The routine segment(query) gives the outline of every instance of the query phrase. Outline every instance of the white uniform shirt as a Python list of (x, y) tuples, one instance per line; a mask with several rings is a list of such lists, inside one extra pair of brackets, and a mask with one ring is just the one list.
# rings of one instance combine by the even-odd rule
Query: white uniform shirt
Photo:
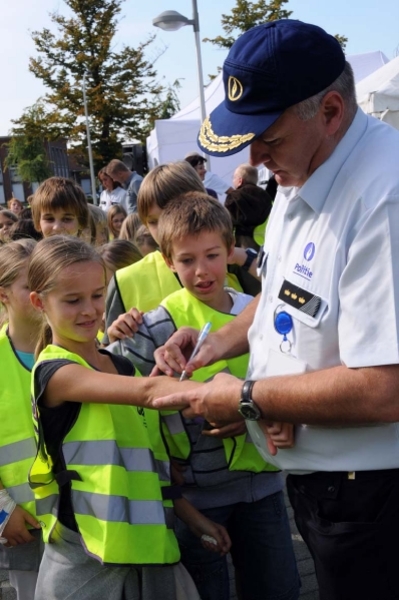
[[(399, 134), (391, 127), (367, 116), (359, 109), (351, 126), (330, 157), (315, 172), (301, 188), (280, 188), (267, 228), (265, 255), (262, 270), (262, 296), (249, 334), (250, 358), (248, 378), (257, 380), (274, 373), (267, 367), (271, 351), (280, 352), (279, 347), (283, 337), (274, 328), (275, 311), (286, 310), (293, 318), (293, 330), (287, 335), (292, 344), (291, 355), (307, 363), (308, 372), (344, 364), (351, 368), (395, 364), (399, 362)], [(270, 462), (291, 472), (372, 470), (399, 467), (399, 424), (362, 427), (320, 427), (303, 425), (296, 428), (295, 448), (279, 451), (276, 457), (271, 458), (265, 449), (264, 438), (257, 424), (248, 423), (252, 438), (263, 456)], [(287, 288), (296, 296), (297, 306), (287, 304), (284, 292)], [(301, 290), (315, 297), (306, 303)], [(319, 303), (319, 308), (313, 317), (312, 312)]]
[(109, 208), (113, 205), (123, 203), (126, 195), (126, 191), (121, 187), (118, 187), (111, 191), (109, 191), (104, 189), (100, 196), (100, 204), (99, 202), (100, 207), (104, 212), (108, 212)]

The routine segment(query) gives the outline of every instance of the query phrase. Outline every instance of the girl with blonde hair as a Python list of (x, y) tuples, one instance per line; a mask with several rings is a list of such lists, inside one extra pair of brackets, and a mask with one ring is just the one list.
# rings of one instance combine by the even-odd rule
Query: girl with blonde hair
[(45, 551), (38, 579), (35, 600), (47, 600), (51, 589), (51, 600), (97, 600), (100, 596), (112, 600), (134, 597), (143, 600), (193, 600), (199, 598), (192, 581), (179, 563), (180, 556), (172, 525), (173, 498), (180, 518), (189, 521), (198, 536), (212, 536), (217, 544), (202, 541), (209, 548), (222, 553), (228, 551), (230, 542), (225, 530), (205, 518), (181, 498), (170, 482), (169, 460), (160, 431), (158, 411), (150, 410), (153, 399), (183, 386), (196, 386), (193, 382), (181, 383), (161, 377), (132, 379), (135, 370), (128, 361), (97, 347), (96, 338), (104, 310), (105, 270), (103, 260), (96, 251), (81, 239), (58, 236), (38, 242), (30, 262), (28, 277), (31, 303), (46, 316), (33, 375), (33, 396), (39, 451), (30, 473), (30, 481), (35, 493), (38, 513), (43, 524)]
[(28, 262), (35, 246), (34, 240), (25, 239), (7, 243), (0, 248), (0, 298), (1, 310), (0, 337), (0, 409), (2, 421), (2, 430), (0, 441), (0, 568), (8, 570), (10, 583), (16, 589), (18, 600), (33, 600), (42, 550), (40, 525), (35, 516), (34, 496), (28, 484), (28, 472), (36, 454), (36, 448), (32, 418), (30, 396), (31, 371), (34, 361), (34, 350), (39, 329), (40, 317), (31, 305), (27, 285)]
[(110, 234), (110, 239), (115, 239), (119, 238), (120, 231), (123, 223), (127, 216), (127, 214), (123, 206), (115, 204), (111, 206), (107, 213), (107, 221), (108, 227)]

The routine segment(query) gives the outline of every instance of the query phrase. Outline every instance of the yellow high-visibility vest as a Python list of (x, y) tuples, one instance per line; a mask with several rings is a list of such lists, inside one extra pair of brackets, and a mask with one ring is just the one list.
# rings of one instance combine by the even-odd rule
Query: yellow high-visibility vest
[[(169, 313), (177, 328), (184, 326), (189, 326), (200, 329), (207, 321), (212, 323), (212, 331), (216, 331), (226, 324), (234, 319), (234, 315), (220, 312), (211, 308), (196, 298), (185, 289), (183, 289), (168, 296), (161, 304)], [(256, 449), (248, 433), (237, 436), (223, 439), (226, 460), (229, 470), (238, 470), (255, 472), (270, 471), (278, 471), (275, 467), (265, 462)], [(185, 428), (184, 419), (179, 412), (171, 411), (162, 411), (162, 418), (163, 427), (170, 453), (176, 458), (189, 459), (191, 451), (191, 444)], [(192, 379), (200, 382), (209, 381), (218, 373), (223, 371), (244, 379), (247, 373), (249, 354), (233, 358), (219, 361), (213, 364), (194, 371)]]
[[(41, 429), (40, 412), (35, 401), (35, 419), (39, 438), (38, 442), (39, 450), (28, 479), (35, 493), (38, 518), (43, 522), (44, 541), (48, 542), (57, 520), (59, 488), (56, 478), (71, 482), (71, 498), (76, 522), (87, 552), (104, 564), (137, 564), (160, 565), (178, 563), (180, 555), (173, 529), (173, 506), (170, 493), (170, 470), (169, 459), (159, 431), (159, 416), (157, 412), (133, 406), (89, 403), (82, 403), (75, 423), (62, 441), (60, 453), (67, 470), (55, 475), (51, 458), (46, 449)], [(81, 357), (62, 348), (50, 345), (40, 355), (37, 363), (59, 359), (67, 359), (90, 369), (90, 365)], [(34, 381), (31, 395), (35, 398)]]
[(34, 496), (28, 482), (28, 474), (36, 454), (36, 445), (31, 411), (30, 394), (31, 371), (21, 363), (4, 328), (0, 334), (0, 405), (1, 423), (0, 446), (0, 480), (14, 501), (35, 517), (35, 507)]

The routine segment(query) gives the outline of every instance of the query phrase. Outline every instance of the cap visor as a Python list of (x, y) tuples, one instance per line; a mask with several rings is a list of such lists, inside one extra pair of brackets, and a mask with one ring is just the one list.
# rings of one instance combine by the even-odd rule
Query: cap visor
[(228, 111), (223, 101), (205, 120), (202, 125), (198, 135), (197, 142), (200, 148), (208, 155), (219, 157), (232, 155), (240, 151), (250, 144), (276, 121), (283, 111), (265, 114), (245, 115)]

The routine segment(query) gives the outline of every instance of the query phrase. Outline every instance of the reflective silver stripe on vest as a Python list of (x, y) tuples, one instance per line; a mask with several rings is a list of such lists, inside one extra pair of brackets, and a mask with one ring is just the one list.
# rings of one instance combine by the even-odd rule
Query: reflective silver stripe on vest
[(99, 441), (71, 442), (66, 442), (63, 446), (63, 452), (66, 463), (71, 466), (76, 465), (114, 465), (122, 467), (131, 472), (156, 472), (162, 481), (169, 481), (169, 461), (162, 461), (155, 459), (152, 451), (147, 448), (127, 448), (119, 447), (115, 440), (97, 440)]
[(99, 494), (72, 490), (72, 501), (74, 512), (76, 516), (83, 515), (92, 516), (102, 521), (126, 523), (132, 525), (164, 525), (168, 526), (169, 520), (168, 512), (174, 509), (165, 509), (163, 505), (162, 501), (146, 500), (130, 500), (123, 496)]
[(33, 436), (27, 439), (2, 446), (0, 446), (0, 466), (9, 465), (16, 462), (30, 458), (34, 458), (36, 454), (36, 445)]
[(40, 499), (36, 499), (36, 513), (37, 517), (48, 514), (52, 514), (56, 516), (57, 512), (56, 507), (58, 506), (59, 498), (59, 494), (53, 494), (45, 498)]
[(28, 483), (25, 483), (17, 486), (7, 487), (7, 491), (15, 502), (19, 505), (23, 503), (30, 502), (34, 501), (34, 495)]
[(167, 415), (161, 415), (161, 419), (167, 427), (171, 435), (175, 435), (180, 434), (185, 432), (185, 430), (181, 417), (179, 413)]

